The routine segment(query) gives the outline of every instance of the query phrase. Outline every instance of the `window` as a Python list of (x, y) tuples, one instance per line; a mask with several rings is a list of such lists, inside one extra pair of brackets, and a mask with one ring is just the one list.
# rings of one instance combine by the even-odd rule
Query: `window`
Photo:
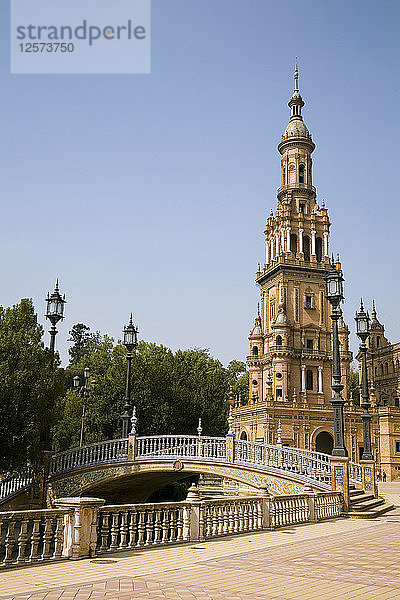
[(253, 356), (258, 356), (258, 348), (257, 346), (253, 346), (252, 351)]
[(398, 397), (397, 396), (394, 400), (394, 403), (395, 407), (400, 407), (400, 401)]
[(400, 441), (396, 441), (396, 453), (400, 453)]
[(299, 183), (304, 183), (304, 175), (305, 169), (304, 164), (300, 164), (299, 167)]
[(308, 262), (310, 262), (310, 240), (309, 236), (304, 236), (303, 239), (303, 244), (304, 260)]
[(377, 336), (376, 343), (378, 349), (380, 346), (381, 339), (380, 336)]
[(378, 375), (378, 369), (375, 365), (374, 372), (376, 378)]
[(282, 379), (282, 373), (278, 372), (277, 374), (276, 372), (276, 378), (278, 379)]
[(298, 446), (298, 433), (296, 432), (294, 432), (294, 447), (297, 448)]
[(387, 375), (389, 372), (388, 362), (385, 362), (385, 374)]
[(396, 369), (398, 372), (399, 368), (399, 359), (396, 359)]
[(320, 295), (320, 315), (321, 323), (325, 322), (324, 321), (324, 294), (321, 290)]
[(309, 433), (305, 433), (305, 449), (309, 449)]
[(295, 321), (298, 322), (299, 320), (299, 289), (297, 288), (295, 288)]
[(304, 208), (305, 210), (305, 205), (303, 203), (299, 203), (299, 213), (303, 213), (305, 212)]
[(283, 394), (282, 392), (282, 388), (277, 388), (276, 391), (276, 397), (278, 398), (282, 398)]
[(276, 338), (276, 346), (282, 346), (282, 338), (279, 334)]
[(311, 309), (313, 308), (312, 297), (311, 295), (306, 295), (305, 298), (305, 308), (307, 309)]
[(313, 373), (311, 370), (307, 370), (306, 373), (306, 390), (313, 390)]
[(318, 237), (316, 239), (316, 258), (318, 263), (320, 263), (322, 260), (322, 238)]
[(275, 303), (273, 302), (271, 302), (270, 307), (270, 315), (271, 321), (275, 316)]
[(291, 252), (294, 256), (295, 258), (297, 255), (297, 237), (295, 234), (291, 234), (290, 237), (290, 250)]
[(257, 386), (258, 385), (258, 381), (257, 380), (253, 380), (252, 382), (253, 386)]
[(313, 349), (313, 340), (311, 339), (307, 339), (306, 342), (306, 347), (307, 349), (312, 351)]

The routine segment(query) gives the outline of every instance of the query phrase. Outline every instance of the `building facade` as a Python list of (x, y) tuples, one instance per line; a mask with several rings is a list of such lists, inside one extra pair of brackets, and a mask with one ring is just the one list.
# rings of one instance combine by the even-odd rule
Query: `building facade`
[[(333, 445), (333, 417), (331, 404), (332, 352), (330, 305), (327, 300), (325, 278), (330, 268), (329, 248), (330, 222), (327, 209), (323, 201), (318, 204), (316, 190), (313, 184), (313, 170), (312, 155), (315, 145), (303, 119), (302, 112), (304, 104), (298, 88), (298, 73), (296, 68), (294, 92), (288, 104), (291, 111), (290, 119), (278, 147), (281, 158), (281, 183), (277, 195), (278, 202), (275, 213), (271, 210), (265, 229), (265, 265), (259, 267), (255, 278), (260, 290), (260, 299), (257, 316), (249, 337), (250, 351), (247, 361), (250, 385), (249, 397), (246, 401), (233, 399), (234, 428), (236, 436), (243, 439), (276, 443), (279, 424), (283, 444), (330, 453)], [(350, 397), (350, 367), (353, 357), (349, 349), (349, 329), (341, 317), (339, 324), (343, 394), (345, 401), (345, 429), (346, 445), (352, 460), (358, 461), (363, 453), (361, 410)], [(382, 408), (375, 403), (373, 410), (373, 452), (380, 462), (383, 449), (381, 441), (387, 417), (380, 413)], [(395, 473), (390, 466), (395, 457), (391, 455), (385, 465), (387, 477)], [(400, 412), (395, 406), (393, 419), (400, 425)], [(335, 267), (342, 269), (338, 256)], [(382, 345), (385, 339), (382, 333)], [(400, 445), (400, 427), (398, 439)]]

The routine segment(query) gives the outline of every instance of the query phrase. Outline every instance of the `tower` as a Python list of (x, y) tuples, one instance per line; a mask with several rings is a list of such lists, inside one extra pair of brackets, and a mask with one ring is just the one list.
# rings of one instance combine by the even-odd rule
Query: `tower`
[[(304, 104), (298, 85), (298, 70), (296, 65), (293, 94), (289, 101), (290, 119), (278, 147), (281, 158), (281, 184), (277, 193), (277, 208), (267, 219), (265, 230), (265, 265), (256, 273), (256, 281), (260, 288), (260, 311), (250, 335), (250, 354), (247, 360), (250, 378), (249, 404), (252, 408), (248, 424), (236, 415), (237, 431), (245, 437), (274, 444), (278, 417), (282, 422), (282, 441), (290, 446), (311, 447), (327, 452), (333, 430), (330, 414), (332, 363), (330, 306), (326, 299), (325, 278), (330, 268), (329, 249), (330, 222), (324, 201), (319, 206), (313, 180), (312, 153), (316, 147), (301, 114)], [(342, 354), (343, 396), (348, 399), (349, 368), (352, 357), (348, 345), (349, 330), (341, 318), (339, 331)], [(326, 434), (321, 443), (316, 439), (319, 433)], [(336, 263), (337, 269), (342, 268), (338, 257)]]

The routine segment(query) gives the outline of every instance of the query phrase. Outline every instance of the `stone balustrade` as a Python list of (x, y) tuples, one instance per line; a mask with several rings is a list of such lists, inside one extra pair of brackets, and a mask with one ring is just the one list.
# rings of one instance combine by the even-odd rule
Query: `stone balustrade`
[(71, 514), (71, 511), (55, 509), (43, 509), (39, 510), (15, 511), (0, 512), (0, 566), (4, 567), (39, 562), (61, 558), (64, 545), (64, 533), (66, 516)]
[(270, 496), (266, 490), (261, 490), (259, 495), (248, 497), (229, 497), (220, 499), (200, 500), (197, 490), (193, 485), (185, 502), (149, 503), (104, 506), (104, 500), (96, 498), (63, 498), (56, 501), (57, 508), (25, 511), (11, 511), (0, 513), (0, 566), (7, 567), (64, 558), (75, 559), (111, 552), (197, 541), (203, 541), (222, 536), (253, 532), (302, 523), (313, 522), (340, 516), (342, 505), (340, 492), (308, 493), (284, 496)]

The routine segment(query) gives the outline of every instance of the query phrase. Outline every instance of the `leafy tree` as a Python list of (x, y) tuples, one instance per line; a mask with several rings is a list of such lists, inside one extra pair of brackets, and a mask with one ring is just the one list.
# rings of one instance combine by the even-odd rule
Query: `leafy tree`
[(9, 308), (0, 308), (0, 469), (3, 473), (21, 470), (26, 467), (27, 461), (34, 464), (40, 460), (40, 455), (43, 448), (43, 431), (56, 420), (57, 401), (63, 394), (64, 373), (59, 367), (58, 355), (53, 356), (49, 349), (45, 348), (43, 341), (43, 329), (39, 323), (31, 300), (24, 299), (18, 304)]
[(81, 361), (83, 357), (93, 352), (101, 342), (101, 337), (99, 331), (90, 334), (90, 327), (81, 323), (79, 323), (74, 325), (69, 333), (71, 337), (69, 339), (73, 344), (68, 350), (70, 358), (70, 365)]
[(350, 394), (353, 398), (356, 404), (359, 405), (360, 403), (360, 398), (359, 375), (359, 371), (354, 369), (352, 366), (350, 369), (350, 377), (349, 382)]
[(233, 395), (241, 401), (239, 402), (243, 405), (247, 404), (249, 395), (249, 374), (246, 368), (246, 364), (243, 362), (234, 360), (229, 363), (228, 368), (228, 372)]

